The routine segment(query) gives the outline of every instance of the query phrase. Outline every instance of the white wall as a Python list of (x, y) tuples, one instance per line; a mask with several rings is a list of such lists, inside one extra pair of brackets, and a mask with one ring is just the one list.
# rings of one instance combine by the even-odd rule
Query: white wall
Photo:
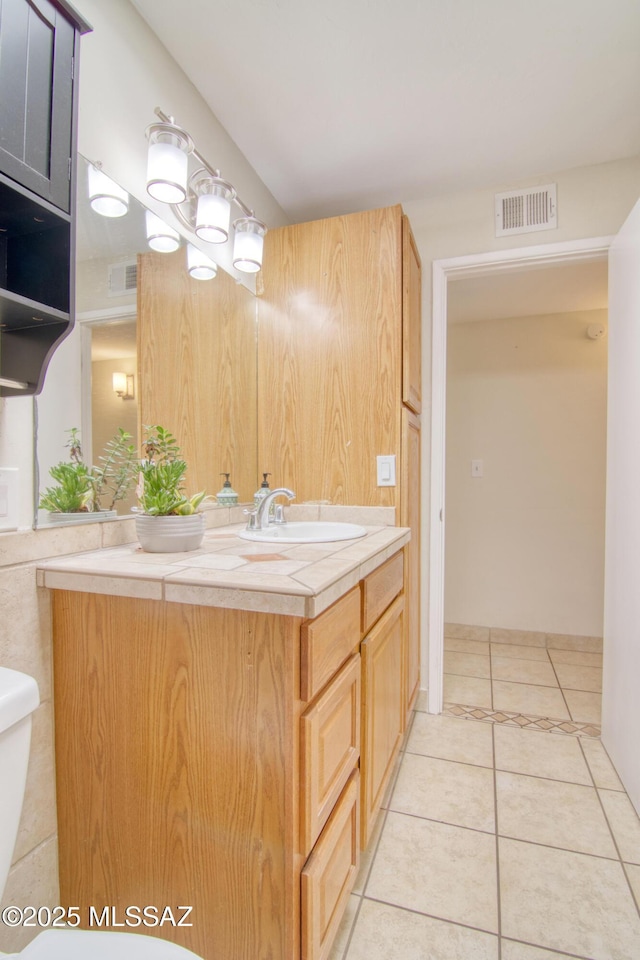
[(638, 202), (611, 251), (610, 260), (610, 367), (608, 405), (608, 420), (605, 588), (605, 616), (603, 689), (602, 739), (633, 803), (640, 815), (640, 698), (637, 691), (640, 674), (640, 383), (638, 359), (640, 354), (640, 205)]
[[(613, 235), (617, 232), (640, 194), (640, 156), (608, 163), (556, 172), (547, 172), (521, 183), (496, 183), (494, 188), (458, 194), (402, 201), (404, 209), (410, 219), (423, 264), (423, 387), (422, 446), (423, 507), (422, 555), (423, 601), (422, 608), (423, 640), (422, 663), (426, 665), (428, 651), (430, 515), (431, 410), (429, 400), (431, 394), (432, 264), (434, 260), (583, 238)], [(556, 182), (558, 190), (558, 229), (496, 239), (494, 224), (494, 194), (508, 189)], [(422, 688), (427, 686), (428, 680), (423, 667)]]
[[(602, 636), (604, 573), (604, 522), (607, 366), (607, 340), (589, 340), (585, 333), (590, 323), (606, 322), (606, 310), (448, 325), (447, 404), (445, 621), (556, 633)], [(471, 459), (483, 460), (483, 478), (471, 478)]]

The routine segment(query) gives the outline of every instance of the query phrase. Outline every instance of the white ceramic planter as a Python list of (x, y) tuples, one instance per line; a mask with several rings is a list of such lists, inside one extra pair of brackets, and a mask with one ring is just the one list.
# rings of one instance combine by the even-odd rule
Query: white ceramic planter
[(154, 553), (191, 551), (197, 549), (203, 541), (205, 526), (205, 519), (203, 513), (196, 513), (185, 516), (156, 516), (140, 515), (136, 516), (136, 533), (143, 550)]

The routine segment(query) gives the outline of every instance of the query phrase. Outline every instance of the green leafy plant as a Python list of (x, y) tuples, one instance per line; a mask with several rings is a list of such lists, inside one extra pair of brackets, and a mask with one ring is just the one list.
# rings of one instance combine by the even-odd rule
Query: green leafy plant
[(93, 465), (91, 473), (94, 490), (94, 502), (101, 503), (105, 500), (104, 509), (113, 509), (116, 503), (125, 498), (136, 478), (139, 470), (139, 463), (136, 447), (132, 442), (132, 435), (119, 427), (117, 434), (106, 443), (103, 454), (99, 456), (97, 465)]
[(204, 490), (190, 497), (185, 494), (185, 474), (187, 470), (187, 462), (182, 458), (180, 448), (174, 436), (160, 425), (145, 426), (145, 439), (143, 443), (144, 457), (140, 464), (140, 476), (137, 493), (141, 511), (150, 516), (189, 515), (195, 513), (207, 496)]
[(68, 430), (69, 439), (66, 445), (69, 450), (69, 460), (61, 462), (50, 468), (50, 477), (56, 481), (56, 485), (48, 487), (40, 497), (39, 508), (54, 513), (89, 513), (104, 510), (112, 510), (117, 502), (125, 497), (135, 481), (138, 471), (137, 452), (130, 433), (122, 429), (107, 443), (97, 465), (89, 466), (84, 461), (78, 427)]

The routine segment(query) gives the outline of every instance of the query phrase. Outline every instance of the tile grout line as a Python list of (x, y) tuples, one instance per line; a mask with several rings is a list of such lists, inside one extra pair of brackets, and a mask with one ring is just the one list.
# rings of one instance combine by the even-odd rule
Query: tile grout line
[[(597, 797), (615, 849), (632, 898), (639, 916), (640, 916), (640, 905), (630, 880), (629, 874), (626, 868), (626, 863), (622, 856), (615, 834), (601, 796), (601, 790), (605, 789), (597, 786), (589, 761), (579, 740), (579, 744), (585, 760)], [(623, 795), (629, 798), (625, 790)], [(603, 747), (608, 758), (607, 749)], [(617, 794), (620, 791), (610, 791)]]
[[(391, 901), (384, 900), (376, 897), (362, 897), (370, 902), (393, 908), (409, 914), (434, 920), (444, 925), (448, 925), (483, 934), (487, 936), (494, 937), (499, 943), (499, 936), (495, 931), (456, 920), (449, 919), (437, 914), (425, 912)], [(584, 958), (584, 960), (589, 960), (589, 958)]]
[(498, 810), (497, 780), (496, 759), (495, 730), (495, 725), (492, 725), (491, 730), (493, 771), (494, 811), (495, 843), (496, 870), (497, 921), (498, 933), (498, 960), (502, 960), (502, 918), (501, 901), (500, 868), (499, 833)]
[[(569, 952), (553, 948), (552, 952), (555, 957), (556, 953), (560, 957), (566, 957), (571, 959), (569, 960), (593, 960), (593, 957), (587, 957), (586, 955)], [(532, 947), (538, 950), (547, 951), (549, 948), (532, 942), (510, 937), (503, 938), (510, 942)]]
[(344, 949), (339, 960), (348, 960), (348, 953), (368, 885), (384, 830), (387, 818), (391, 808), (390, 806), (402, 763), (402, 758), (406, 751), (406, 746), (415, 720), (416, 712), (415, 707), (411, 712), (411, 716), (406, 728), (399, 751), (399, 756), (395, 771), (388, 786), (389, 796), (389, 805), (383, 809), (383, 814), (379, 832), (375, 845), (363, 882), (361, 892), (357, 894), (350, 894), (357, 897), (359, 901), (354, 915)]
[(547, 650), (547, 655), (558, 684), (562, 698), (570, 718), (573, 721), (572, 713), (567, 700), (565, 696), (565, 692), (563, 687), (558, 676), (555, 665)]
[(494, 689), (493, 666), (493, 659), (491, 655), (491, 647), (490, 640), (491, 634), (489, 630), (489, 662), (490, 684), (490, 692), (491, 706), (492, 712), (494, 709)]

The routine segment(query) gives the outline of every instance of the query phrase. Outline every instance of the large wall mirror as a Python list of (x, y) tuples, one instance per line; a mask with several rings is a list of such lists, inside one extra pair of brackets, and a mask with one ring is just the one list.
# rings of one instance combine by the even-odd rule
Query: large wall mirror
[[(189, 465), (188, 485), (192, 492), (204, 488), (213, 495), (222, 487), (221, 473), (228, 472), (242, 503), (251, 500), (257, 481), (257, 367), (256, 302), (254, 294), (219, 267), (214, 279), (193, 279), (187, 271), (186, 240), (171, 254), (149, 250), (144, 207), (132, 197), (124, 217), (103, 217), (90, 206), (87, 187), (89, 164), (80, 156), (78, 168), (76, 287), (76, 322), (73, 331), (52, 356), (41, 395), (36, 399), (37, 425), (35, 434), (38, 496), (51, 483), (50, 466), (68, 459), (69, 430), (79, 429), (85, 462), (97, 463), (106, 443), (120, 427), (130, 432), (139, 446), (143, 424), (161, 424), (176, 434)], [(128, 515), (135, 502), (133, 494), (117, 504), (118, 515)], [(36, 508), (36, 523), (49, 525), (56, 517)]]

